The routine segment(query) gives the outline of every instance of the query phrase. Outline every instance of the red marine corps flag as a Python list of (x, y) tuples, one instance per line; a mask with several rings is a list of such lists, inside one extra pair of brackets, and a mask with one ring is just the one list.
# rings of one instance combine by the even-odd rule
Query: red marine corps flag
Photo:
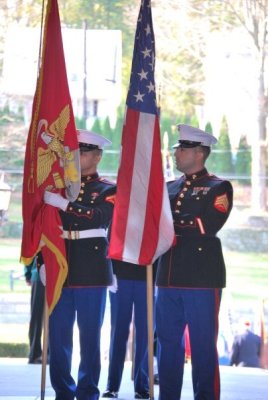
[(78, 142), (67, 78), (62, 40), (57, 0), (48, 0), (44, 28), (41, 63), (33, 104), (32, 117), (26, 147), (24, 170), (23, 193), (23, 230), (21, 252), (21, 261), (27, 266), (41, 249), (46, 269), (46, 293), (48, 308), (50, 313), (60, 297), (61, 289), (67, 274), (67, 263), (65, 253), (65, 248), (60, 217), (58, 209), (44, 203), (43, 196), (45, 190), (61, 193), (71, 201), (77, 198), (80, 187), (80, 171)]
[(146, 265), (150, 264), (171, 247), (174, 239), (174, 232), (172, 216), (165, 182), (163, 174), (159, 120), (156, 98), (154, 74), (155, 58), (155, 49), (150, 0), (142, 0), (136, 30), (130, 84), (126, 104), (126, 112), (122, 138), (122, 151), (117, 183), (117, 192), (113, 217), (109, 254), (111, 258), (137, 264)]

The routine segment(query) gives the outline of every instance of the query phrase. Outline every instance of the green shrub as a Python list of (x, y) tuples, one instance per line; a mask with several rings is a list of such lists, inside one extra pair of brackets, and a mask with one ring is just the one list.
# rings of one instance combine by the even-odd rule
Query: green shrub
[(4, 357), (23, 358), (27, 358), (29, 353), (29, 345), (25, 343), (0, 343), (0, 357)]

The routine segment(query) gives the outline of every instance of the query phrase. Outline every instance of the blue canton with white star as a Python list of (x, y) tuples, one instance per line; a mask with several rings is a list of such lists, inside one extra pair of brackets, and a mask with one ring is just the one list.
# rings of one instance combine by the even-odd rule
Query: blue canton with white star
[(143, 0), (140, 8), (136, 31), (135, 38), (135, 42), (133, 54), (132, 67), (130, 82), (130, 85), (126, 102), (128, 107), (144, 113), (157, 114), (157, 110), (155, 86), (154, 74), (155, 60), (155, 45), (151, 9), (151, 4), (150, 0)]

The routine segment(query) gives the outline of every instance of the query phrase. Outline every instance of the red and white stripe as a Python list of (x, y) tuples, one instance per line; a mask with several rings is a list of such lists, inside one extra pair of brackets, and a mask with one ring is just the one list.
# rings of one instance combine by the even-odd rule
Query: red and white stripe
[(117, 184), (117, 190), (109, 251), (109, 257), (141, 265), (147, 265), (151, 263), (171, 247), (174, 237), (173, 221), (162, 166), (159, 120), (156, 115), (141, 112), (127, 108), (122, 140), (122, 152)]

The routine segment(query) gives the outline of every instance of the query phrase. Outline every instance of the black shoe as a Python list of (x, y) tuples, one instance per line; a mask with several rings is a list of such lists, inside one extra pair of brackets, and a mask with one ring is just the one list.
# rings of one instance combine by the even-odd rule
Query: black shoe
[(104, 392), (102, 396), (102, 398), (118, 398), (118, 392), (108, 390)]
[(149, 393), (147, 392), (135, 392), (135, 399), (149, 399), (150, 397)]
[(42, 364), (42, 359), (43, 358), (39, 357), (34, 359), (29, 359), (28, 363), (31, 364)]

